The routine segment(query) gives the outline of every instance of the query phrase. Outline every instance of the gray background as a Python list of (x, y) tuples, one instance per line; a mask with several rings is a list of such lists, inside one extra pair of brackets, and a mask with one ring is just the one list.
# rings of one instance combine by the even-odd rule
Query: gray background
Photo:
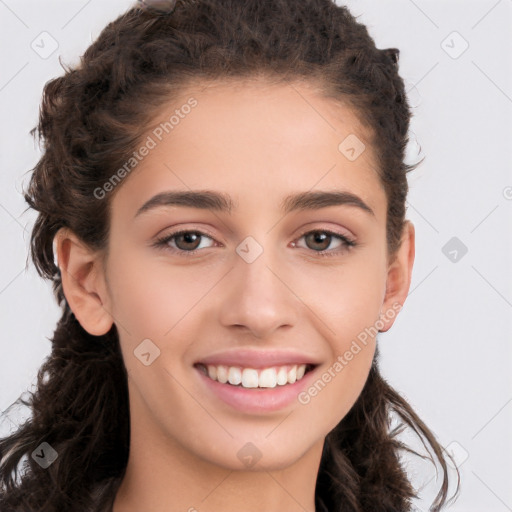
[[(416, 225), (417, 253), (410, 295), (392, 330), (380, 337), (382, 369), (387, 379), (410, 401), (425, 422), (461, 464), (462, 493), (450, 510), (462, 512), (512, 512), (512, 374), (511, 370), (512, 294), (511, 252), (512, 204), (512, 58), (512, 0), (450, 1), (405, 0), (393, 1), (349, 0), (348, 7), (368, 27), (379, 48), (396, 47), (400, 48), (400, 73), (404, 77), (415, 116), (411, 126), (410, 163), (426, 155), (425, 161), (410, 177), (408, 216)], [(0, 325), (2, 330), (0, 368), (0, 410), (4, 410), (23, 392), (30, 388), (41, 363), (49, 353), (51, 334), (60, 315), (49, 285), (38, 277), (31, 263), (26, 271), (29, 235), (35, 216), (26, 207), (20, 192), (40, 154), (28, 132), (36, 124), (43, 83), (63, 72), (58, 60), (72, 65), (103, 27), (132, 3), (126, 0), (88, 0), (44, 1), (0, 0), (0, 145), (0, 236), (2, 243), (0, 274)], [(436, 488), (431, 467), (411, 458), (407, 466), (416, 484), (423, 484), (422, 496), (429, 499)], [(3, 414), (2, 429), (5, 434), (24, 415), (20, 413)], [(426, 510), (426, 499), (417, 501), (418, 510)]]

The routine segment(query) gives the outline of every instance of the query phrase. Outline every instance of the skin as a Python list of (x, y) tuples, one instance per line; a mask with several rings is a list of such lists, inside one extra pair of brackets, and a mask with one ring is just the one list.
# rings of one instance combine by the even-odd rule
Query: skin
[[(116, 323), (129, 379), (131, 442), (127, 472), (115, 500), (114, 512), (157, 511), (314, 511), (314, 490), (325, 437), (349, 411), (364, 387), (375, 351), (376, 338), (370, 337), (365, 347), (306, 405), (297, 402), (274, 413), (248, 414), (237, 411), (207, 392), (192, 364), (201, 358), (235, 347), (262, 349), (281, 348), (298, 350), (320, 361), (319, 376), (347, 351), (359, 334), (382, 318), (381, 331), (387, 331), (395, 320), (385, 313), (404, 303), (409, 289), (414, 255), (414, 229), (410, 221), (405, 224), (401, 246), (395, 258), (388, 257), (386, 242), (386, 196), (376, 171), (377, 164), (368, 142), (362, 155), (351, 163), (337, 147), (351, 133), (363, 142), (370, 139), (350, 108), (325, 98), (307, 83), (273, 85), (256, 80), (249, 83), (218, 83), (187, 90), (183, 102), (162, 107), (154, 124), (166, 119), (192, 95), (199, 103), (114, 191), (108, 259), (90, 250), (70, 230), (62, 229), (55, 240), (65, 295), (80, 324), (92, 335), (103, 335)], [(133, 219), (141, 204), (163, 190), (213, 190), (229, 194), (236, 205), (230, 214), (177, 206), (158, 208)], [(373, 215), (350, 204), (282, 214), (279, 209), (282, 199), (291, 193), (336, 189), (357, 194), (373, 211)], [(183, 255), (150, 246), (157, 238), (184, 228), (206, 232), (196, 255), (187, 257), (183, 249), (194, 245), (175, 239), (171, 245)], [(322, 244), (300, 235), (326, 228), (355, 238), (357, 246), (343, 249), (337, 237)], [(234, 250), (249, 235), (263, 247), (263, 254), (249, 265)], [(134, 349), (147, 337), (162, 351), (150, 366), (144, 366), (134, 355)], [(245, 468), (236, 453), (250, 441), (263, 456), (252, 469)], [(326, 248), (336, 256), (322, 257), (317, 253)]]

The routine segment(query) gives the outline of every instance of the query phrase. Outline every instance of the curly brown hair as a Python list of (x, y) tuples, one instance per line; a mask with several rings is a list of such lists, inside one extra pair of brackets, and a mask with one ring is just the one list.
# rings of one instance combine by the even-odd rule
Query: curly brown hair
[[(0, 440), (0, 510), (22, 512), (109, 511), (127, 464), (130, 433), (127, 377), (115, 324), (104, 336), (92, 336), (82, 328), (71, 310), (62, 289), (60, 269), (55, 265), (52, 244), (56, 231), (67, 226), (89, 247), (103, 252), (108, 246), (111, 195), (100, 202), (93, 192), (112, 176), (139, 144), (159, 106), (194, 81), (261, 76), (285, 82), (298, 78), (321, 84), (325, 96), (342, 100), (355, 108), (361, 121), (372, 130), (372, 144), (379, 159), (379, 174), (387, 196), (387, 241), (390, 256), (399, 248), (406, 213), (407, 173), (417, 166), (404, 163), (411, 114), (402, 78), (398, 74), (398, 49), (377, 49), (365, 26), (332, 0), (178, 0), (172, 10), (156, 9), (137, 4), (107, 26), (82, 57), (79, 65), (45, 84), (38, 126), (31, 133), (44, 142), (44, 152), (33, 172), (24, 200), (39, 213), (31, 234), (31, 256), (39, 275), (53, 282), (53, 290), (63, 313), (51, 339), (52, 351), (38, 373), (37, 387), (28, 400), (18, 400), (31, 408), (31, 418), (10, 435)], [(326, 437), (316, 487), (316, 503), (330, 511), (351, 512), (407, 511), (416, 493), (400, 461), (400, 450), (412, 450), (397, 438), (400, 429), (391, 429), (390, 417), (395, 414), (405, 427), (411, 428), (432, 451), (443, 472), (443, 482), (430, 510), (439, 511), (447, 501), (448, 487), (447, 453), (407, 402), (380, 376), (377, 351), (365, 387), (351, 410)], [(29, 456), (44, 440), (58, 451), (58, 459), (44, 470)]]

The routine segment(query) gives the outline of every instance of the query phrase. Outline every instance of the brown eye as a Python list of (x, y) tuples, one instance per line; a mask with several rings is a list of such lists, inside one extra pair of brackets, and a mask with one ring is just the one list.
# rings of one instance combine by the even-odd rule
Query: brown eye
[(306, 245), (310, 248), (314, 250), (322, 251), (326, 250), (329, 246), (331, 242), (333, 237), (329, 233), (317, 231), (316, 232), (312, 232), (306, 235), (305, 236)]
[(176, 235), (173, 238), (175, 242), (176, 247), (181, 250), (194, 250), (199, 247), (202, 236), (204, 236), (199, 233), (195, 232), (188, 232)]
[[(332, 256), (341, 255), (349, 249), (356, 246), (356, 242), (350, 239), (346, 236), (339, 233), (332, 232), (328, 230), (316, 230), (304, 233), (299, 239), (300, 240), (304, 239), (306, 249), (310, 249), (319, 256)], [(294, 247), (303, 247), (305, 246), (294, 243)], [(335, 242), (334, 247), (330, 247), (333, 242)]]
[(209, 236), (199, 231), (185, 230), (174, 233), (172, 233), (156, 240), (154, 244), (155, 247), (168, 249), (172, 252), (177, 252), (183, 254), (190, 253), (194, 253), (196, 250), (204, 248), (212, 247), (212, 245), (204, 245), (200, 248), (202, 240), (214, 242), (214, 240)]

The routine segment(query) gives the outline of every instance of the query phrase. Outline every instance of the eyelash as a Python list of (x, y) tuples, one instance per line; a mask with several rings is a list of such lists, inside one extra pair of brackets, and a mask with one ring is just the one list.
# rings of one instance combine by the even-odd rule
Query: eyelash
[[(169, 246), (169, 242), (180, 235), (192, 233), (209, 238), (213, 240), (213, 237), (206, 233), (196, 230), (187, 229), (189, 230), (181, 230), (157, 239), (152, 246), (158, 248), (169, 250), (173, 253), (182, 255), (186, 257), (193, 256), (202, 249), (196, 249), (189, 251), (174, 248)], [(339, 239), (343, 242), (343, 247), (336, 250), (315, 251), (311, 249), (315, 254), (321, 257), (330, 257), (337, 256), (344, 251), (348, 249), (349, 250), (357, 245), (355, 241), (339, 233), (325, 229), (304, 231), (297, 240), (311, 233), (324, 233)]]

